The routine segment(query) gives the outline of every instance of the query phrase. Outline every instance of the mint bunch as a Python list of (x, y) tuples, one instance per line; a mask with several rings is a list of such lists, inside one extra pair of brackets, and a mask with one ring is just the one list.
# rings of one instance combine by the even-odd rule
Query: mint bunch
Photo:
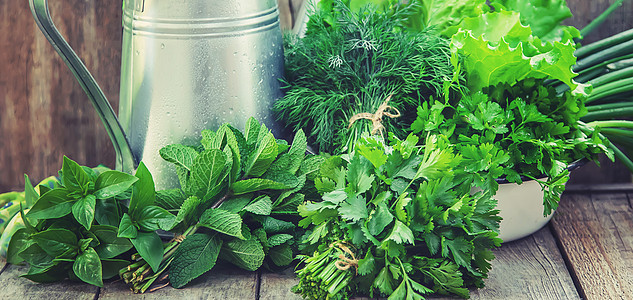
[[(219, 259), (244, 269), (253, 271), (263, 266), (270, 268), (286, 266), (293, 260), (296, 237), (297, 206), (305, 200), (301, 191), (308, 175), (317, 169), (320, 158), (306, 158), (306, 138), (302, 131), (297, 132), (291, 145), (283, 140), (277, 140), (264, 125), (251, 118), (242, 132), (227, 124), (222, 125), (217, 131), (204, 130), (199, 145), (191, 146), (177, 144), (166, 146), (160, 150), (160, 155), (175, 166), (181, 185), (179, 189), (159, 191), (150, 196), (155, 201), (130, 202), (130, 210), (155, 212), (154, 226), (146, 227), (132, 215), (131, 223), (140, 233), (148, 229), (164, 229), (175, 233), (176, 238), (166, 244), (150, 254), (139, 252), (142, 260), (121, 271), (121, 276), (138, 292), (143, 292), (159, 278), (160, 274), (168, 270), (170, 283), (176, 288), (183, 287), (191, 281), (214, 267)], [(138, 277), (133, 275), (144, 272), (144, 276)], [(163, 211), (168, 212), (169, 216), (163, 216)], [(151, 194), (149, 187), (146, 193)]]

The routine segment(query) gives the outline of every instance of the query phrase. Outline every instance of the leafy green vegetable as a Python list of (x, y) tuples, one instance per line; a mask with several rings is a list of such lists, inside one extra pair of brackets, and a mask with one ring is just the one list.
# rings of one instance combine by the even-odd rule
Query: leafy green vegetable
[[(118, 273), (112, 268), (129, 264), (128, 260), (119, 259), (134, 246), (127, 238), (117, 237), (120, 230), (111, 224), (120, 224), (123, 217), (127, 215), (131, 228), (136, 229), (120, 200), (127, 199), (137, 191), (142, 182), (138, 177), (101, 167), (92, 169), (82, 166), (65, 156), (61, 172), (61, 184), (55, 185), (52, 189), (40, 187), (41, 195), (31, 186), (25, 187), (34, 202), (30, 210), (22, 212), (26, 227), (13, 236), (10, 247), (11, 260), (15, 262), (24, 261), (30, 265), (29, 271), (23, 277), (39, 282), (54, 282), (67, 278), (78, 279), (97, 286), (103, 286), (103, 279), (110, 278)], [(132, 233), (127, 234), (132, 237)]]
[[(398, 19), (406, 17), (407, 11), (398, 10), (391, 14), (375, 12), (376, 8), (363, 7), (358, 13), (355, 8), (357, 1), (348, 2), (354, 9), (350, 9), (339, 1), (326, 1), (321, 5), (330, 6), (332, 10), (319, 10), (310, 16), (306, 36), (299, 39), (287, 39), (285, 54), (285, 96), (275, 103), (276, 114), (289, 128), (306, 130), (309, 143), (321, 151), (337, 154), (350, 149), (363, 132), (392, 132), (401, 138), (406, 137), (406, 128), (414, 119), (414, 109), (422, 102), (441, 91), (445, 78), (452, 78), (455, 72), (447, 39), (426, 31), (415, 33), (404, 30)], [(391, 1), (374, 1), (380, 4)]]
[(470, 162), (454, 152), (455, 148), (441, 135), (429, 135), (422, 149), (414, 144), (418, 139), (410, 136), (404, 141), (392, 136), (389, 146), (376, 136), (361, 138), (355, 148), (359, 151), (345, 155), (345, 159), (330, 159), (323, 164), (315, 181), (344, 175), (342, 185), (333, 191), (321, 191), (322, 201), (314, 202), (310, 201), (299, 207), (300, 215), (305, 218), (298, 224), (310, 228), (304, 240), (303, 263), (297, 271), (300, 282), (294, 290), (307, 299), (342, 299), (356, 295), (385, 296), (395, 299), (419, 299), (430, 293), (443, 293), (467, 297), (469, 285), (481, 286), (490, 268), (489, 261), (494, 258), (490, 249), (501, 244), (497, 234), (500, 219), (490, 192), (471, 194), (478, 173), (464, 171)]
[[(276, 139), (266, 127), (250, 118), (243, 133), (227, 124), (222, 125), (217, 131), (203, 130), (200, 146), (169, 145), (161, 150), (162, 157), (173, 163), (178, 172), (181, 185), (180, 190), (158, 191), (155, 200), (136, 206), (136, 215), (125, 215), (119, 228), (119, 235), (131, 237), (137, 232), (132, 242), (142, 259), (120, 272), (121, 277), (137, 292), (145, 292), (159, 277), (163, 272), (168, 271), (173, 286), (179, 288), (213, 268), (218, 258), (248, 270), (255, 270), (263, 266), (270, 268), (285, 266), (291, 262), (296, 246), (296, 232), (297, 207), (304, 198), (301, 192), (309, 172), (314, 172), (307, 166), (303, 169), (307, 145), (306, 138), (302, 131), (297, 132), (291, 145)], [(138, 240), (155, 229), (171, 230), (175, 235), (175, 239), (159, 246), (152, 240), (150, 249), (148, 241), (139, 246)], [(146, 276), (138, 277), (132, 274), (146, 271)]]

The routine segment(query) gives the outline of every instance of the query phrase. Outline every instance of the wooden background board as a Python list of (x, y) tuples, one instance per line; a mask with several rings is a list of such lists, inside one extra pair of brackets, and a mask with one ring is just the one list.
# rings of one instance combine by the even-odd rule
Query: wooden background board
[[(101, 163), (113, 168), (114, 162), (114, 151), (103, 126), (81, 88), (65, 65), (45, 39), (35, 24), (26, 1), (0, 1), (0, 192), (23, 189), (23, 174), (27, 173), (35, 182), (54, 174), (60, 169), (63, 154), (84, 165), (93, 166)], [(121, 1), (60, 0), (50, 2), (51, 15), (56, 25), (88, 67), (100, 85), (113, 107), (117, 112), (121, 53)], [(610, 166), (607, 162), (607, 167), (599, 168), (589, 165), (573, 176), (572, 182), (630, 182), (630, 174), (619, 165)], [(628, 1), (615, 14), (588, 39), (595, 40), (633, 27), (633, 1)], [(567, 0), (574, 15), (569, 24), (583, 26), (605, 9), (614, 0)], [(282, 28), (290, 28), (304, 0), (279, 0)]]

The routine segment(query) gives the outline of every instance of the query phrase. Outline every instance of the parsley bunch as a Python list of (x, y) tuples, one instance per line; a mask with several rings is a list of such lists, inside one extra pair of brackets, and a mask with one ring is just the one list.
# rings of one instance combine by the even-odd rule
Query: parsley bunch
[(463, 171), (466, 160), (455, 152), (444, 136), (429, 136), (423, 148), (416, 147), (419, 138), (411, 134), (403, 141), (391, 134), (391, 144), (385, 145), (379, 137), (363, 137), (358, 141), (352, 154), (328, 157), (322, 164), (312, 182), (322, 201), (308, 202), (299, 207), (299, 214), (305, 218), (298, 225), (309, 228), (305, 236), (303, 265), (296, 271), (301, 283), (293, 289), (307, 299), (343, 299), (356, 295), (387, 296), (391, 299), (420, 299), (424, 294), (437, 293), (468, 297), (468, 285), (481, 287), (490, 267), (490, 260), (494, 258), (491, 249), (501, 244), (496, 232), (500, 220), (495, 209), (496, 203), (489, 192), (471, 193), (473, 174)]
[(596, 131), (590, 130), (577, 121), (586, 111), (583, 102), (569, 90), (559, 95), (554, 88), (543, 85), (543, 81), (529, 78), (519, 82), (512, 86), (505, 84), (487, 88), (484, 92), (466, 95), (455, 105), (446, 100), (436, 101), (432, 104), (425, 103), (418, 108), (418, 117), (411, 127), (415, 133), (445, 134), (467, 161), (466, 170), (475, 174), (476, 186), (496, 192), (498, 187), (497, 178), (505, 178), (508, 182), (520, 183), (525, 179), (535, 179), (544, 187), (544, 215), (549, 214), (556, 207), (569, 175), (568, 166), (576, 160), (585, 159), (595, 160), (599, 153), (610, 153)]
[(376, 12), (374, 8), (366, 7), (354, 13), (340, 1), (323, 1), (322, 5), (330, 5), (329, 9), (318, 10), (310, 16), (306, 36), (299, 39), (287, 38), (285, 48), (285, 96), (274, 104), (277, 117), (294, 130), (305, 129), (310, 144), (325, 152), (337, 154), (350, 149), (363, 132), (375, 131), (371, 120), (361, 119), (349, 124), (352, 118), (361, 114), (374, 114), (380, 111), (381, 104), (388, 104), (394, 115), (402, 114), (396, 118), (382, 117), (381, 123), (386, 132), (392, 132), (401, 138), (406, 137), (407, 128), (415, 118), (415, 108), (422, 102), (441, 91), (444, 80), (455, 73), (447, 40), (429, 31), (414, 33), (404, 29), (399, 20), (406, 12), (400, 9), (389, 13)]

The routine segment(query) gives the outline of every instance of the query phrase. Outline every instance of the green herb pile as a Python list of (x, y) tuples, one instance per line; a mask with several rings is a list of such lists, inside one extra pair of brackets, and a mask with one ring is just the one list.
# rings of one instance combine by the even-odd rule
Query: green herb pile
[(21, 215), (25, 227), (17, 230), (12, 236), (7, 252), (7, 261), (12, 264), (27, 262), (30, 267), (28, 272), (21, 276), (37, 282), (49, 282), (58, 281), (68, 278), (81, 281), (98, 286), (103, 286), (103, 280), (118, 276), (118, 270), (131, 263), (126, 259), (122, 259), (121, 255), (131, 249), (134, 245), (128, 239), (117, 237), (117, 228), (120, 218), (120, 213), (127, 209), (122, 200), (129, 199), (129, 189), (136, 184), (139, 178), (125, 173), (99, 168), (93, 169), (81, 166), (65, 156), (63, 166), (60, 172), (61, 183), (51, 188), (45, 185), (39, 185), (40, 194), (37, 193), (26, 176), (25, 206), (33, 206), (28, 210), (22, 210)]
[[(305, 183), (307, 174), (314, 171), (320, 159), (305, 159), (306, 145), (305, 135), (299, 130), (291, 146), (282, 140), (277, 140), (267, 128), (250, 118), (243, 133), (227, 124), (214, 131), (206, 130), (202, 132), (201, 148), (177, 144), (164, 147), (160, 152), (162, 157), (176, 166), (181, 184), (181, 189), (159, 191), (153, 196), (153, 186), (149, 185), (145, 193), (152, 195), (143, 202), (130, 201), (130, 216), (124, 218), (119, 228), (119, 236), (126, 236), (133, 240), (146, 235), (154, 235), (154, 247), (148, 247), (145, 253), (138, 247), (140, 259), (121, 272), (121, 277), (132, 285), (133, 291), (144, 292), (167, 270), (172, 287), (179, 288), (213, 268), (218, 258), (243, 269), (254, 271), (263, 265), (270, 268), (288, 265), (294, 259), (293, 249), (296, 245), (297, 206), (304, 201), (304, 195), (299, 192)], [(152, 212), (157, 207), (169, 212), (167, 218), (148, 223), (143, 221), (144, 211)], [(176, 234), (175, 239), (163, 245), (154, 233), (156, 229), (170, 230)]]
[(304, 251), (312, 254), (301, 256), (302, 264), (296, 272), (301, 282), (294, 290), (307, 299), (346, 299), (354, 295), (387, 296), (391, 299), (421, 299), (423, 294), (438, 293), (468, 298), (468, 286), (482, 287), (494, 255), (490, 249), (501, 244), (496, 232), (500, 220), (495, 209), (496, 203), (488, 192), (471, 194), (473, 175), (464, 171), (464, 165), (470, 163), (457, 154), (444, 136), (429, 136), (422, 148), (418, 147), (418, 136), (410, 135), (403, 141), (392, 136), (392, 141), (388, 147), (376, 136), (360, 138), (353, 154), (329, 157), (321, 166), (313, 182), (322, 199), (315, 202), (310, 201), (298, 208), (304, 218), (298, 224), (308, 228)]
[[(336, 2), (332, 11), (320, 10), (311, 15), (306, 36), (299, 39), (288, 38), (285, 49), (285, 96), (274, 104), (278, 119), (295, 130), (305, 130), (310, 144), (324, 152), (338, 154), (348, 151), (363, 132), (391, 132), (402, 138), (406, 137), (407, 128), (415, 118), (415, 108), (425, 100), (441, 91), (445, 78), (452, 78), (454, 73), (448, 40), (429, 32), (413, 33), (403, 29), (398, 17), (407, 13), (398, 9), (391, 14), (377, 13), (371, 8), (364, 9), (358, 14), (352, 13), (346, 5)], [(349, 122), (360, 114), (368, 114), (377, 117), (380, 125), (372, 123), (371, 116)], [(391, 108), (387, 111), (391, 116), (381, 114), (381, 104), (386, 104)], [(319, 4), (332, 7), (332, 1), (323, 1)]]

